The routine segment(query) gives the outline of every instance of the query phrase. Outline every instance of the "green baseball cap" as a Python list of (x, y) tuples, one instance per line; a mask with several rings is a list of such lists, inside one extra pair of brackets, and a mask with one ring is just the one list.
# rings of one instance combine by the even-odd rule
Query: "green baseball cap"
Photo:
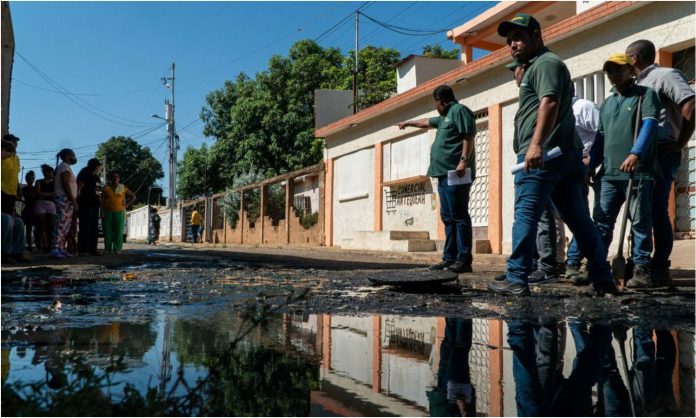
[(528, 14), (524, 13), (519, 13), (509, 21), (504, 21), (499, 24), (498, 29), (498, 34), (502, 37), (506, 37), (510, 30), (514, 28), (519, 28), (531, 32), (535, 30), (541, 30), (539, 22), (532, 16)]

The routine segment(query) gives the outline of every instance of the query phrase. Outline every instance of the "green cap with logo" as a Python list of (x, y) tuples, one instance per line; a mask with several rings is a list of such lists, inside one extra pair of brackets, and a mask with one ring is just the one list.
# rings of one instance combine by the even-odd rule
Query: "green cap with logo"
[(528, 14), (524, 13), (519, 13), (509, 21), (504, 21), (499, 24), (498, 29), (498, 34), (503, 37), (507, 37), (508, 34), (511, 29), (516, 28), (522, 29), (532, 33), (535, 30), (541, 30), (539, 22), (532, 16)]

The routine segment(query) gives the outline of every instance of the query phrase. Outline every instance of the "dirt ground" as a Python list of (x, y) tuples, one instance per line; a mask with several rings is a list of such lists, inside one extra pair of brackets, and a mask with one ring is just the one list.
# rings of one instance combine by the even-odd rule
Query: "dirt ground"
[(116, 256), (78, 257), (62, 260), (51, 260), (44, 256), (35, 256), (29, 265), (2, 266), (3, 301), (20, 296), (27, 287), (58, 288), (23, 305), (17, 303), (2, 311), (3, 329), (23, 327), (37, 315), (34, 311), (48, 309), (59, 298), (64, 321), (83, 321), (91, 316), (95, 319), (132, 318), (140, 312), (158, 305), (173, 305), (194, 311), (202, 307), (219, 305), (244, 310), (342, 314), (347, 315), (389, 314), (393, 315), (497, 318), (561, 318), (604, 319), (654, 327), (694, 331), (694, 269), (674, 269), (676, 288), (623, 293), (614, 298), (598, 298), (589, 296), (586, 289), (575, 287), (565, 282), (535, 287), (530, 298), (497, 297), (485, 291), (486, 283), (505, 267), (500, 256), (478, 256), (473, 273), (460, 275), (456, 281), (433, 287), (418, 286), (407, 288), (373, 285), (368, 278), (386, 274), (411, 275), (438, 258), (434, 253), (401, 254), (360, 251), (346, 251), (322, 247), (303, 247), (241, 246), (219, 248), (174, 244), (153, 247), (129, 242), (124, 253)]

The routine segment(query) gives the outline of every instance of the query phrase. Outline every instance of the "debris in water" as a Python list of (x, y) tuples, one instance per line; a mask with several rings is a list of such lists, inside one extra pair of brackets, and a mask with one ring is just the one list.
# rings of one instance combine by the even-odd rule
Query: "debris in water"
[(123, 280), (135, 280), (137, 277), (138, 276), (134, 273), (126, 273), (124, 274), (123, 275)]

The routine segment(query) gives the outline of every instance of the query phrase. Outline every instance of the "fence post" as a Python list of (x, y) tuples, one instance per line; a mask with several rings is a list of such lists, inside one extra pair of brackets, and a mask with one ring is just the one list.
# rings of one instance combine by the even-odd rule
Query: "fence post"
[(267, 211), (268, 198), (267, 193), (267, 187), (264, 183), (260, 187), (260, 219), (259, 219), (261, 231), (260, 232), (260, 240), (263, 245), (265, 236), (265, 230), (264, 225), (265, 227), (265, 219)]
[(240, 189), (240, 211), (239, 215), (240, 231), (240, 244), (244, 244), (244, 231), (245, 219), (244, 212), (245, 214), (244, 205), (244, 189)]
[(286, 191), (285, 207), (286, 229), (286, 244), (291, 243), (290, 239), (291, 221), (293, 204), (294, 186), (294, 178), (287, 178), (285, 191)]

